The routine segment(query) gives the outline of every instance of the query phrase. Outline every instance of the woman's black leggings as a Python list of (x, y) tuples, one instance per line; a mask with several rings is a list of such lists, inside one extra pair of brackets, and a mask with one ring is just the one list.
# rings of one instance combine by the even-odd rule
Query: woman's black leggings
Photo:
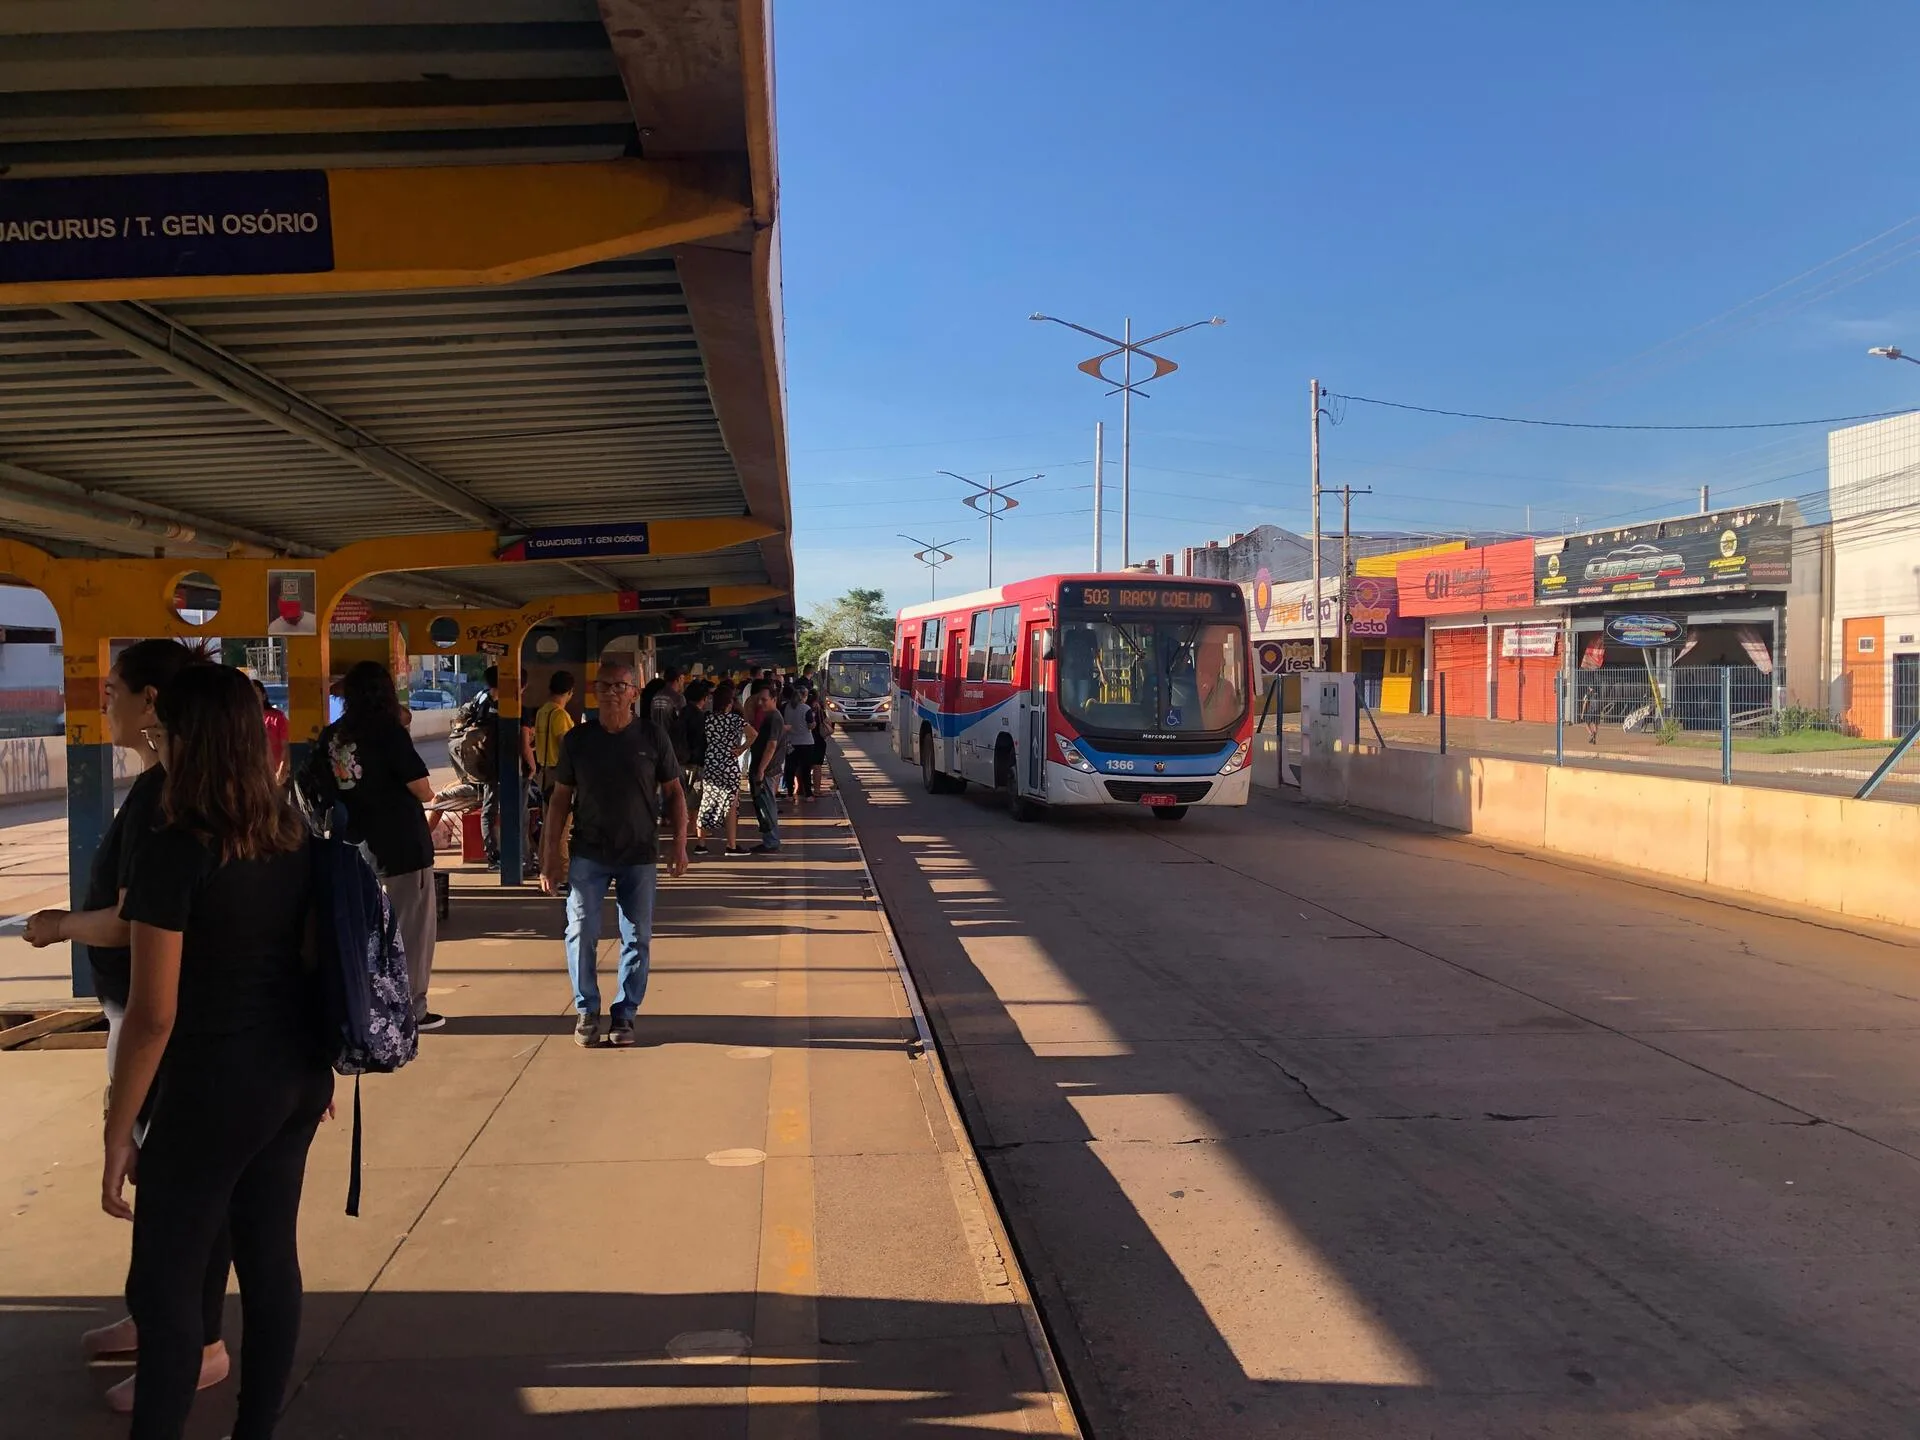
[(195, 1393), (204, 1340), (210, 1265), (223, 1230), (228, 1232), (242, 1299), (243, 1355), (239, 1409), (232, 1440), (261, 1440), (272, 1433), (285, 1397), (299, 1332), (303, 1291), (295, 1236), (308, 1148), (332, 1094), (332, 1073), (298, 1042), (276, 1031), (208, 1038), (177, 1037), (163, 1063), (153, 1120), (140, 1155), (127, 1305), (138, 1328), (139, 1355), (132, 1431), (133, 1440), (175, 1440), (183, 1434)]

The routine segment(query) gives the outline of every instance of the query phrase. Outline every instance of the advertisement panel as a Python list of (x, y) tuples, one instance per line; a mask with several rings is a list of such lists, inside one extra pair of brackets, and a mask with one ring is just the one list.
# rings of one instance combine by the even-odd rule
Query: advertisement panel
[(1652, 595), (1721, 593), (1759, 588), (1785, 589), (1792, 578), (1792, 526), (1782, 517), (1780, 505), (1775, 504), (1567, 537), (1562, 551), (1538, 555), (1533, 579), (1538, 603), (1566, 603)]
[(1397, 574), (1400, 613), (1409, 616), (1472, 614), (1531, 608), (1534, 603), (1534, 541), (1525, 539), (1437, 555), (1410, 558), (1400, 563)]
[[(1349, 581), (1348, 606), (1351, 636), (1371, 638), (1404, 638), (1421, 636), (1424, 627), (1402, 613), (1397, 582), (1389, 579), (1359, 576)], [(1268, 585), (1264, 591), (1266, 615), (1263, 623), (1260, 614), (1263, 592), (1258, 583), (1241, 583), (1254, 617), (1253, 638), (1312, 636), (1315, 623), (1311, 580)], [(1339, 594), (1338, 576), (1320, 580), (1319, 624), (1322, 635), (1338, 638)]]
[(1555, 624), (1542, 625), (1525, 625), (1504, 627), (1501, 632), (1501, 654), (1503, 658), (1550, 658), (1557, 654), (1561, 628)]

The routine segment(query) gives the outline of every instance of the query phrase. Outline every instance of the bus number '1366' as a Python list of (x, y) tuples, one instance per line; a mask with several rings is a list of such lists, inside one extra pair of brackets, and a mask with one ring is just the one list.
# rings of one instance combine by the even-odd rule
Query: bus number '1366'
[(1133, 771), (1135, 767), (1135, 762), (1131, 760), (1110, 759), (1106, 763), (1109, 771)]

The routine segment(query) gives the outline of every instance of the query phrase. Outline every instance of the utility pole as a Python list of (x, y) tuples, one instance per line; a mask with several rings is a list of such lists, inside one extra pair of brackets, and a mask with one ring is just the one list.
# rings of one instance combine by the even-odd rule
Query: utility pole
[(1096, 420), (1094, 450), (1093, 523), (1094, 572), (1099, 573), (1104, 572), (1103, 517), (1104, 497), (1103, 422)]
[(1311, 600), (1314, 616), (1314, 645), (1312, 663), (1313, 668), (1320, 669), (1323, 637), (1320, 608), (1321, 552), (1321, 474), (1320, 445), (1321, 391), (1318, 379), (1310, 379), (1311, 487), (1312, 522), (1311, 565)]
[[(1356, 494), (1371, 494), (1371, 487), (1359, 488), (1344, 486), (1337, 488), (1342, 497), (1342, 559), (1339, 583), (1337, 620), (1340, 628), (1340, 668), (1343, 673), (1348, 669), (1349, 655), (1349, 583), (1352, 570), (1350, 513), (1352, 497)], [(1318, 610), (1316, 586), (1316, 615)]]

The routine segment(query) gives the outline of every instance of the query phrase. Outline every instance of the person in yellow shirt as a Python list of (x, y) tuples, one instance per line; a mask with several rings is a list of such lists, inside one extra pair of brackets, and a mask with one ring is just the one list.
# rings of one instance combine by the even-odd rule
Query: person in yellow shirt
[(570, 672), (558, 669), (549, 680), (549, 697), (536, 713), (533, 729), (533, 754), (539, 791), (543, 802), (550, 797), (553, 784), (552, 772), (558, 764), (562, 742), (575, 723), (568, 708), (573, 700), (574, 679)]

